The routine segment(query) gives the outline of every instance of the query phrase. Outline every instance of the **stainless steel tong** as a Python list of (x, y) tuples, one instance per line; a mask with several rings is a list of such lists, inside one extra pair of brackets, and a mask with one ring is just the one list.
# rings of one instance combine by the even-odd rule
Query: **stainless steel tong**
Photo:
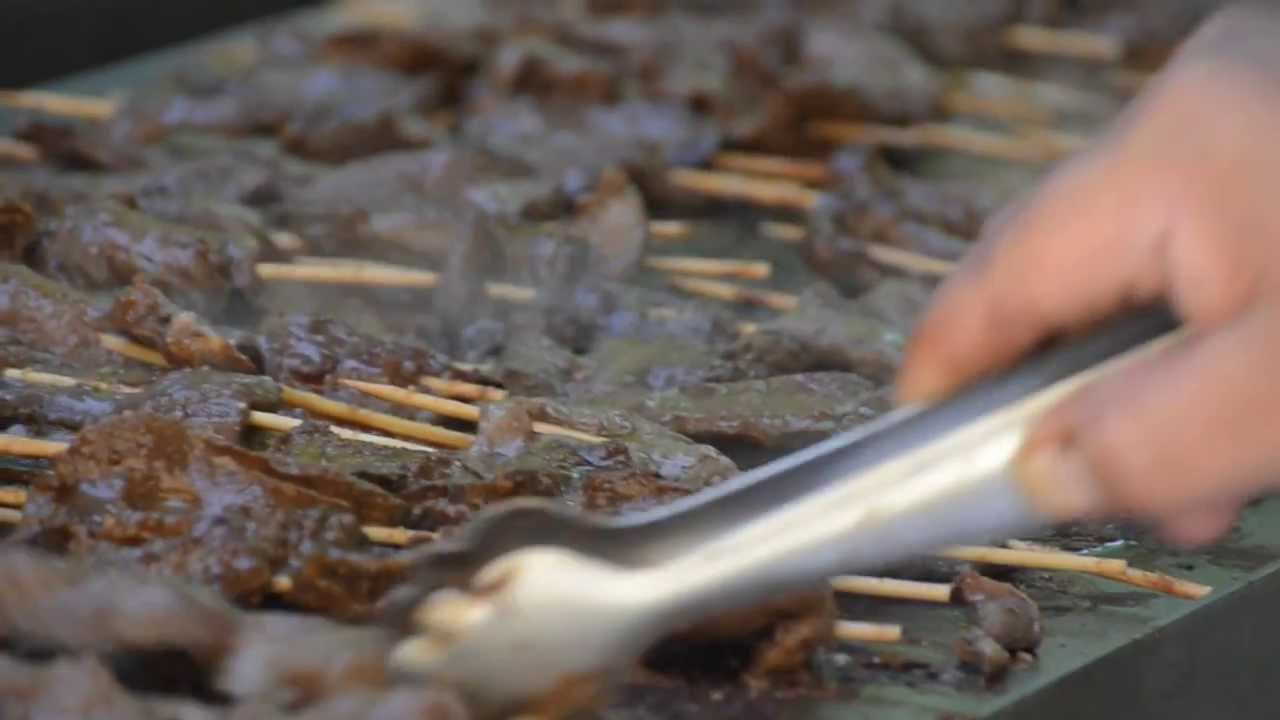
[(1138, 312), (1073, 343), (1038, 354), (1013, 371), (930, 408), (907, 408), (745, 473), (730, 481), (651, 512), (615, 520), (576, 512), (550, 503), (522, 500), (493, 507), (452, 539), (429, 546), (415, 564), (426, 594), (412, 614), (414, 633), (397, 650), (392, 662), (402, 670), (423, 673), (461, 688), (482, 711), (506, 712), (584, 688), (605, 686), (659, 638), (717, 614), (757, 606), (785, 593), (809, 588), (838, 573), (868, 571), (952, 544), (986, 542), (1028, 532), (1060, 520), (1043, 511), (1046, 499), (1021, 483), (1011, 468), (1031, 424), (1069, 393), (1140, 356), (1176, 340), (1180, 333), (1174, 315), (1162, 307)]

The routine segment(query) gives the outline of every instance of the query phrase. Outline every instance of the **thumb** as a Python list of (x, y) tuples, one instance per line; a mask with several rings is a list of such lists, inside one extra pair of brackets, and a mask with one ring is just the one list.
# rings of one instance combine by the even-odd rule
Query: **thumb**
[(1162, 522), (1200, 514), (1208, 508), (1228, 506), (1246, 500), (1274, 482), (1280, 469), (1280, 444), (1275, 443), (1275, 428), (1280, 425), (1280, 384), (1268, 381), (1275, 352), (1280, 352), (1280, 313), (1262, 307), (1199, 337), (1191, 336), (1082, 389), (1049, 414), (1029, 439), (1019, 469), (1026, 482), (1033, 488), (1050, 489), (1076, 502), (1068, 515), (1126, 517)]

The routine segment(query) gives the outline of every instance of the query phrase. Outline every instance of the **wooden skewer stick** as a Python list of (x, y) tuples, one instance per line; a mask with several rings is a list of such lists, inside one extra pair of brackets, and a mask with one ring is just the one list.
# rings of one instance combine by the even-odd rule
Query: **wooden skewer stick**
[(955, 263), (916, 252), (881, 243), (866, 243), (865, 250), (867, 257), (880, 265), (907, 272), (933, 276), (947, 276), (955, 269)]
[(452, 448), (466, 449), (473, 444), (475, 436), (374, 411), (330, 399), (317, 394), (288, 387), (281, 387), (281, 399), (288, 404), (324, 416), (350, 423), (374, 428), (397, 435)]
[(0, 90), (0, 104), (11, 108), (36, 111), (47, 114), (93, 121), (104, 121), (118, 113), (120, 102), (109, 98), (71, 95), (46, 91), (25, 90)]
[(439, 282), (439, 274), (434, 271), (394, 267), (369, 261), (340, 258), (308, 258), (306, 262), (292, 263), (261, 262), (255, 265), (255, 271), (259, 279), (266, 281), (294, 281), (312, 283), (408, 288), (435, 288)]
[(1053, 122), (1054, 114), (1045, 107), (1024, 96), (980, 94), (964, 88), (953, 88), (944, 92), (939, 100), (940, 110), (949, 115), (984, 117), (1011, 123), (1027, 123), (1035, 125), (1047, 125)]
[[(414, 268), (407, 268), (371, 259), (335, 256), (300, 255), (292, 258), (292, 263), (281, 263), (286, 268), (299, 264), (339, 267), (365, 267), (398, 269), (419, 270)], [(286, 273), (290, 271), (272, 268), (267, 272), (278, 272)], [(423, 272), (432, 272), (430, 271), (418, 271)]]
[(120, 336), (107, 333), (99, 333), (99, 340), (102, 347), (107, 350), (156, 367), (169, 367), (169, 363), (161, 353), (133, 342)]
[(65, 442), (44, 440), (6, 434), (0, 434), (0, 455), (47, 459), (55, 457), (65, 451), (69, 445)]
[(755, 305), (781, 312), (789, 312), (796, 309), (799, 303), (798, 296), (771, 290), (753, 288), (710, 279), (672, 275), (668, 280), (670, 285), (690, 294), (726, 302)]
[(0, 488), (0, 506), (20, 508), (24, 506), (27, 500), (28, 494), (25, 488), (14, 486), (5, 486)]
[(902, 625), (894, 624), (874, 623), (843, 620), (837, 620), (834, 625), (833, 632), (835, 638), (841, 642), (852, 643), (892, 644), (901, 642), (903, 635)]
[(433, 541), (439, 538), (438, 533), (422, 530), (416, 530), (400, 527), (366, 525), (361, 528), (363, 533), (368, 540), (376, 544), (403, 547)]
[(813, 210), (818, 204), (822, 196), (820, 192), (793, 182), (752, 177), (738, 174), (687, 168), (678, 168), (668, 171), (667, 180), (672, 186), (684, 191), (722, 200), (745, 202), (765, 207), (797, 210), (807, 212)]
[(1083, 556), (1065, 552), (1049, 552), (989, 547), (958, 546), (941, 550), (938, 555), (946, 558), (968, 562), (1047, 570), (1066, 570), (1090, 573), (1123, 573), (1128, 567), (1127, 561), (1120, 559), (1102, 558)]
[(488, 282), (485, 287), (486, 293), (490, 298), (523, 304), (530, 303), (536, 300), (537, 294), (534, 288), (502, 282)]
[(1185, 599), (1198, 600), (1212, 593), (1213, 587), (1160, 573), (1131, 568), (1127, 568), (1122, 572), (1093, 573), (1099, 577)]
[[(294, 281), (314, 283), (430, 289), (439, 286), (439, 274), (433, 271), (401, 267), (385, 263), (352, 258), (327, 258), (304, 256), (291, 263), (262, 262), (254, 266), (259, 279), (270, 281)], [(649, 267), (667, 272), (719, 277), (729, 276), (753, 279), (767, 279), (772, 273), (771, 262), (683, 256), (656, 255), (646, 258), (644, 262)], [(500, 282), (489, 282), (486, 287), (487, 294), (492, 298), (527, 304), (536, 299), (536, 290), (529, 287)]]
[(508, 398), (508, 392), (500, 388), (472, 383), (464, 381), (430, 376), (420, 376), (419, 383), (435, 394), (445, 397), (477, 401), (499, 401)]
[(383, 0), (339, 0), (336, 10), (337, 16), (342, 20), (344, 25), (372, 29), (405, 30), (416, 26), (422, 19), (413, 4), (401, 1)]
[[(336, 425), (326, 425), (330, 432), (345, 439), (388, 447), (429, 453), (436, 452), (435, 448), (394, 438), (362, 432)], [(248, 425), (261, 429), (279, 432), (288, 432), (303, 424), (302, 420), (274, 413), (258, 411), (249, 411)]]
[[(377, 398), (392, 402), (430, 411), (446, 417), (473, 422), (479, 422), (481, 414), (480, 408), (467, 403), (417, 392), (391, 385), (347, 379), (342, 379), (341, 383)], [(605, 438), (549, 423), (535, 422), (531, 424), (534, 431), (540, 434), (561, 436), (596, 443), (606, 442)]]
[[(1089, 573), (1095, 576), (1185, 599), (1198, 600), (1210, 594), (1214, 589), (1210, 586), (1163, 574), (1127, 567), (1121, 570), (1111, 570)], [(1011, 540), (1006, 543), (1011, 549), (1028, 550), (1049, 553), (1053, 552), (1064, 553), (1059, 549), (1023, 541)]]
[(329, 431), (341, 438), (387, 447), (422, 452), (436, 452), (436, 448), (431, 447), (394, 438), (357, 431), (337, 425), (328, 425)]
[[(439, 285), (440, 275), (434, 271), (403, 267), (380, 262), (349, 258), (325, 258), (307, 257), (300, 262), (290, 263), (263, 262), (255, 265), (256, 276), (265, 281), (289, 281), (322, 284), (431, 289)], [(487, 282), (486, 295), (495, 299), (519, 303), (529, 303), (536, 299), (536, 289), (502, 282)]]
[(776, 178), (803, 184), (823, 185), (832, 181), (833, 175), (825, 162), (764, 153), (723, 151), (715, 155), (712, 160), (712, 165), (715, 169), (748, 175), (756, 175)]
[(1113, 63), (1122, 60), (1125, 54), (1124, 43), (1115, 37), (1100, 33), (1079, 30), (1055, 28), (1029, 24), (1015, 24), (1006, 28), (1002, 35), (1002, 43), (1007, 49), (1030, 54), (1052, 56), (1103, 63)]
[(767, 220), (759, 222), (758, 231), (761, 236), (784, 243), (793, 244), (803, 243), (807, 239), (808, 232), (804, 225), (797, 223)]
[(1019, 130), (1019, 135), (1045, 144), (1063, 155), (1073, 154), (1086, 148), (1090, 143), (1089, 138), (1069, 132), (1039, 127), (1034, 128), (1024, 127)]
[(904, 149), (927, 150), (943, 150), (966, 153), (981, 157), (1020, 163), (1045, 163), (1060, 159), (1068, 153), (1061, 143), (1036, 135), (1012, 135), (943, 123), (924, 123), (905, 127), (872, 123), (841, 121), (817, 121), (808, 126), (808, 133), (816, 139), (829, 142), (881, 146)]
[(731, 277), (754, 280), (765, 280), (772, 276), (772, 263), (761, 260), (746, 260), (689, 256), (663, 255), (653, 255), (645, 258), (643, 262), (646, 267), (663, 272), (709, 277)]
[(43, 154), (39, 147), (27, 142), (12, 137), (0, 137), (0, 160), (24, 163), (37, 163), (43, 159)]
[[(881, 243), (866, 243), (865, 250), (868, 258), (881, 265), (906, 272), (935, 276), (946, 276), (954, 270), (955, 263), (913, 251)], [(758, 230), (762, 236), (788, 243), (796, 243), (803, 242), (807, 234), (805, 227), (801, 224), (773, 221), (763, 221), (758, 225)]]
[(303, 424), (303, 420), (283, 415), (261, 411), (250, 411), (248, 419), (250, 425), (259, 429), (280, 432), (288, 432)]
[(893, 599), (919, 601), (943, 604), (952, 603), (953, 587), (950, 583), (933, 583), (887, 578), (850, 575), (832, 577), (829, 582), (834, 590), (841, 593)]
[(691, 235), (692, 229), (688, 222), (680, 220), (651, 220), (648, 224), (648, 231), (651, 238), (664, 241), (683, 240)]
[(4, 377), (26, 383), (51, 386), (64, 387), (84, 386), (107, 393), (120, 394), (134, 393), (139, 392), (139, 388), (124, 385), (79, 379), (51, 373), (27, 369), (11, 368), (5, 368), (3, 372)]

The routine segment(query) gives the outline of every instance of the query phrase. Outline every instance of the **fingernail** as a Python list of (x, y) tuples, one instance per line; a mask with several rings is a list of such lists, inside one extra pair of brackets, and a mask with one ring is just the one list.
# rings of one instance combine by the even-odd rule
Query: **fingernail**
[(930, 405), (942, 399), (945, 394), (942, 388), (942, 383), (930, 381), (933, 379), (918, 372), (910, 376), (903, 376), (893, 388), (893, 395), (896, 405)]
[(1033, 449), (1018, 461), (1015, 468), (1015, 474), (1034, 510), (1054, 522), (1062, 522), (1092, 518), (1103, 511), (1104, 500), (1100, 485), (1091, 467), (1083, 455), (1069, 444), (1057, 443)]

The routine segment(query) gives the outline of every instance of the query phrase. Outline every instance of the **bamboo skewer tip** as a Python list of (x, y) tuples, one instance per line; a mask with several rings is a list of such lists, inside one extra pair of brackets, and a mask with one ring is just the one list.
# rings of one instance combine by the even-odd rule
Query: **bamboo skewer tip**
[(687, 221), (671, 219), (665, 220), (650, 220), (647, 227), (650, 237), (659, 240), (682, 240), (688, 238), (692, 232), (692, 227)]
[(939, 604), (950, 604), (953, 599), (953, 586), (949, 583), (932, 583), (891, 578), (850, 575), (832, 577), (828, 582), (836, 592), (884, 598), (927, 602)]
[(140, 362), (157, 367), (169, 367), (169, 363), (163, 354), (117, 335), (106, 333), (99, 333), (99, 340), (102, 347), (107, 350)]
[(841, 642), (854, 643), (893, 644), (901, 642), (903, 638), (903, 630), (902, 625), (844, 620), (836, 620), (833, 629), (833, 636)]
[(420, 376), (419, 383), (434, 393), (446, 397), (478, 401), (500, 401), (508, 398), (508, 393), (503, 389), (464, 381), (432, 376)]
[(39, 112), (52, 115), (74, 118), (97, 122), (108, 120), (119, 111), (120, 103), (117, 99), (35, 90), (0, 89), (0, 104), (11, 108)]

